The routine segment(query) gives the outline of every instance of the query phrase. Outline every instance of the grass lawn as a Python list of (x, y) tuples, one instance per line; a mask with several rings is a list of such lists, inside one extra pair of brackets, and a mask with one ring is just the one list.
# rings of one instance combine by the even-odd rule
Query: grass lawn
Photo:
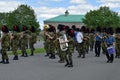
[[(34, 52), (35, 54), (40, 53), (45, 53), (45, 49), (43, 48), (36, 48)], [(27, 53), (30, 54), (31, 54), (31, 53), (30, 49), (27, 49)], [(12, 51), (8, 51), (8, 54), (13, 54)], [(19, 53), (17, 54), (21, 54), (21, 50), (16, 51)]]

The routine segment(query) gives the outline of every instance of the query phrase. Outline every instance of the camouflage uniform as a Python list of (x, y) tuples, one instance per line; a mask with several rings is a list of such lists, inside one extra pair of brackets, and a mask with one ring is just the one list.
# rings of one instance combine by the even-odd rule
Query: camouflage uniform
[[(1, 40), (1, 44), (2, 50), (1, 49), (2, 53), (1, 51), (2, 55), (2, 61), (0, 63), (4, 63), (8, 64), (9, 63), (9, 59), (7, 53), (8, 48), (10, 45), (10, 35), (8, 33), (4, 33)], [(6, 59), (6, 63), (5, 61)]]
[(48, 32), (47, 30), (44, 30), (44, 34), (43, 39), (44, 39), (44, 43), (42, 44), (44, 44), (44, 48), (46, 52), (46, 55), (44, 56), (49, 56), (48, 45), (49, 45), (48, 42), (48, 38), (45, 34), (45, 33), (49, 33)]
[(68, 36), (68, 42), (69, 40), (68, 45), (68, 49), (64, 55), (65, 55), (65, 57), (66, 65), (64, 66), (73, 67), (72, 52), (73, 54), (74, 50), (74, 39), (70, 36)]
[(90, 33), (89, 38), (90, 36), (90, 51), (93, 51), (95, 39), (94, 33)]
[(103, 33), (102, 40), (102, 44), (101, 42), (103, 54), (106, 54), (107, 49), (106, 48), (105, 44), (105, 40), (107, 36), (107, 34)]
[(30, 36), (32, 37), (29, 39), (29, 44), (31, 51), (31, 56), (35, 55), (34, 54), (34, 49), (35, 51), (34, 44), (35, 44), (37, 40), (37, 36), (36, 33), (31, 32)]
[(17, 49), (18, 51), (19, 42), (20, 34), (16, 32), (15, 32), (10, 36), (14, 37), (11, 39), (11, 45), (14, 56), (13, 60), (18, 60), (18, 56)]
[(84, 35), (85, 41), (84, 39), (84, 44), (86, 53), (90, 52), (89, 51), (89, 45), (90, 47), (89, 43), (90, 39), (89, 41), (89, 35), (90, 34), (86, 33)]
[(116, 50), (116, 54), (115, 58), (120, 58), (120, 34), (118, 32), (115, 36), (116, 42), (116, 47), (115, 45)]
[(21, 44), (21, 49), (22, 53), (21, 57), (27, 57), (28, 56), (26, 50), (27, 41), (28, 39), (26, 31), (25, 33), (24, 31), (21, 35), (21, 40), (20, 38)]
[(55, 38), (55, 34), (56, 33), (52, 32), (47, 33), (52, 37), (54, 38), (52, 39), (49, 38), (47, 39), (48, 43), (48, 53), (52, 54), (51, 55), (50, 58), (53, 59), (55, 59), (55, 46), (54, 42)]
[[(59, 63), (64, 63), (64, 56), (65, 52), (61, 50), (59, 40), (58, 41), (58, 50), (57, 48), (59, 59), (60, 57)], [(63, 36), (63, 33), (61, 32), (58, 33), (58, 38), (61, 36)]]

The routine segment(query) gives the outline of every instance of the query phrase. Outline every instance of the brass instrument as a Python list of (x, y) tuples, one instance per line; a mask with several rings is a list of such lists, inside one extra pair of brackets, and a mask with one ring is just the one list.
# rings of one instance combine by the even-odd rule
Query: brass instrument
[(50, 28), (49, 25), (44, 25), (44, 30), (46, 30)]
[(64, 35), (59, 37), (59, 39), (60, 47), (62, 51), (66, 51), (68, 48), (68, 43), (66, 42), (67, 40), (68, 42), (67, 37), (65, 33)]

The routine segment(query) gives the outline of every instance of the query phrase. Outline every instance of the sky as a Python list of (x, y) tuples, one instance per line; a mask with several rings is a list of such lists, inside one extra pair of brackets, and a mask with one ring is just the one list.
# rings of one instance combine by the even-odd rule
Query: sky
[(69, 12), (69, 14), (80, 14), (84, 15), (91, 10), (95, 10), (100, 8), (98, 7), (105, 6), (110, 7), (111, 10), (119, 13), (120, 16), (120, 0), (0, 0), (0, 12), (7, 12), (15, 10), (19, 5), (23, 4), (27, 4), (27, 5), (32, 7), (32, 9), (34, 9), (37, 20), (37, 22), (38, 20), (42, 29), (43, 25), (43, 21), (50, 18), (66, 13), (65, 12), (67, 9)]

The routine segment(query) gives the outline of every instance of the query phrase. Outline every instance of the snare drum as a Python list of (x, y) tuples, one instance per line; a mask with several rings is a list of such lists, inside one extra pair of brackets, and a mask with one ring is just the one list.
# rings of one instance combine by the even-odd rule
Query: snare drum
[(115, 48), (112, 46), (111, 46), (107, 48), (108, 53), (110, 54), (114, 54), (115, 52)]

